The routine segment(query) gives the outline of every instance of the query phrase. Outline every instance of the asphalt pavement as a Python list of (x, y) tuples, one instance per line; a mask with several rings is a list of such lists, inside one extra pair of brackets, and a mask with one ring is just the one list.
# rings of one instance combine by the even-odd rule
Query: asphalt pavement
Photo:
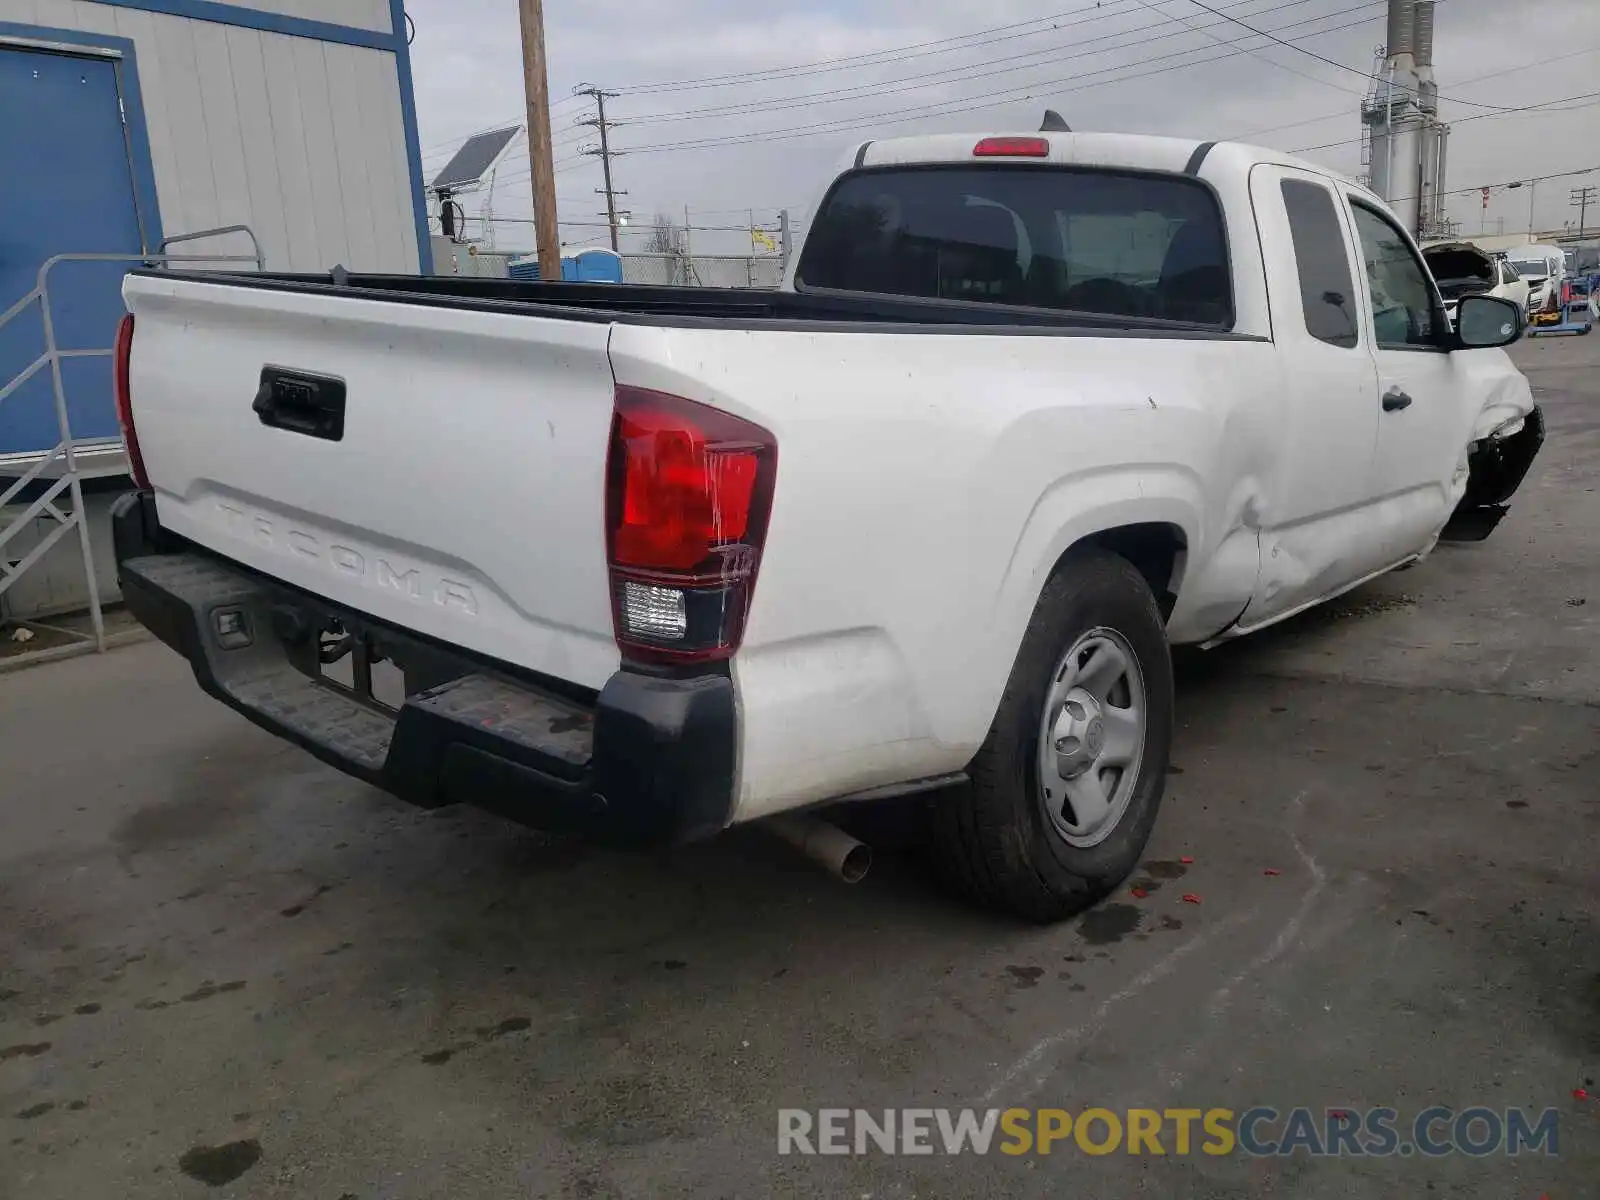
[[(1180, 728), (1168, 798), (1144, 868), (1125, 892), (1075, 923), (1032, 929), (970, 911), (931, 885), (914, 850), (888, 844), (865, 883), (840, 885), (758, 830), (648, 856), (608, 853), (554, 840), (473, 811), (418, 812), (325, 768), (201, 695), (182, 661), (153, 642), (0, 677), (0, 1196), (30, 1200), (206, 1196), (323, 1198), (724, 1196), (969, 1197), (977, 1195), (1586, 1198), (1600, 1193), (1600, 336), (1517, 346), (1551, 423), (1548, 444), (1505, 523), (1486, 544), (1452, 547), (1300, 621), (1180, 663)], [(1434, 1105), (1557, 1112), (1559, 1153), (1351, 1156), (1086, 1153), (1069, 1140), (1049, 1154), (779, 1156), (779, 1109), (1006, 1108), (1397, 1110), (1401, 1122)]]

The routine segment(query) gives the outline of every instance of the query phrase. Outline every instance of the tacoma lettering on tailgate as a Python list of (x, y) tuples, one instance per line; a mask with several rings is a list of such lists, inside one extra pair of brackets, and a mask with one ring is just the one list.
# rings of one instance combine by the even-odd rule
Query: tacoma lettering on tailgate
[(386, 592), (395, 592), (417, 602), (430, 603), (475, 617), (479, 611), (472, 588), (464, 582), (428, 573), (424, 568), (395, 562), (392, 557), (358, 549), (291, 526), (281, 518), (248, 511), (236, 505), (219, 501), (217, 507), (231, 534), (277, 553), (287, 552), (298, 559), (316, 564), (319, 568)]

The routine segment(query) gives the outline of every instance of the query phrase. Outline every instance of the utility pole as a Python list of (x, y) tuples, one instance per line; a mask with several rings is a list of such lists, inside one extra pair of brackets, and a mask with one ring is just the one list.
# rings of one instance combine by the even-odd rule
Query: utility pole
[(780, 255), (783, 269), (786, 276), (792, 252), (792, 233), (789, 213), (787, 209), (782, 209), (779, 214), (780, 238)]
[(1571, 189), (1571, 206), (1578, 208), (1580, 213), (1578, 224), (1578, 235), (1580, 239), (1586, 234), (1586, 212), (1587, 206), (1600, 200), (1600, 189), (1592, 186)]
[(519, 0), (527, 121), (527, 136), (531, 171), (540, 279), (559, 281), (562, 277), (559, 232), (554, 174), (542, 5), (542, 0)]
[(619, 249), (619, 215), (616, 206), (616, 196), (628, 194), (624, 191), (617, 191), (613, 186), (611, 163), (613, 154), (609, 147), (608, 133), (613, 124), (607, 121), (605, 110), (606, 99), (618, 97), (618, 93), (610, 92), (591, 86), (579, 90), (579, 94), (591, 96), (596, 102), (597, 116), (578, 123), (598, 129), (600, 143), (598, 148), (586, 150), (586, 154), (600, 157), (603, 169), (604, 189), (596, 189), (597, 193), (605, 195), (607, 208), (605, 214), (608, 222), (611, 248), (616, 253)]
[(685, 204), (684, 211), (683, 244), (684, 263), (683, 280), (684, 285), (698, 285), (700, 281), (694, 262), (692, 247), (692, 237), (690, 208)]

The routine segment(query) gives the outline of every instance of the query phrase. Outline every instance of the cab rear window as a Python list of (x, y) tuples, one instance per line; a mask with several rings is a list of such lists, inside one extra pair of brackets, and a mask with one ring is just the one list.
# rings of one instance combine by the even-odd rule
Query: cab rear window
[(797, 286), (914, 297), (1030, 306), (1114, 316), (1165, 319), (1227, 330), (1233, 323), (1231, 280), (1222, 217), (1213, 194), (1200, 182), (1180, 176), (1065, 167), (957, 164), (948, 166), (867, 169), (846, 176), (829, 192), (812, 225), (797, 270)]

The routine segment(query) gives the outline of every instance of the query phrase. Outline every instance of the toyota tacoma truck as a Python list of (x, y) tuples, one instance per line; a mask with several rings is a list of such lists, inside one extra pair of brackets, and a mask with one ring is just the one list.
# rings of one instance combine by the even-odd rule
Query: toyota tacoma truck
[[(1502, 351), (1523, 329), (1514, 303), (1468, 295), (1452, 325), (1415, 243), (1372, 193), (1315, 165), (1247, 145), (1056, 130), (1018, 135), (917, 137), (859, 145), (830, 184), (779, 292), (362, 275), (130, 273), (117, 348), (117, 400), (138, 490), (118, 501), (114, 529), (123, 593), (133, 614), (187, 659), (209, 694), (338, 768), (420, 806), (473, 802), (534, 826), (634, 844), (690, 839), (827, 804), (923, 792), (937, 859), (971, 897), (1034, 920), (1058, 920), (1108, 893), (1134, 868), (1158, 815), (1175, 721), (1170, 645), (1214, 643), (1261, 629), (1427, 554), (1450, 522), (1492, 527), (1544, 437), (1528, 384)], [(387, 699), (372, 684), (379, 663), (401, 680)]]

